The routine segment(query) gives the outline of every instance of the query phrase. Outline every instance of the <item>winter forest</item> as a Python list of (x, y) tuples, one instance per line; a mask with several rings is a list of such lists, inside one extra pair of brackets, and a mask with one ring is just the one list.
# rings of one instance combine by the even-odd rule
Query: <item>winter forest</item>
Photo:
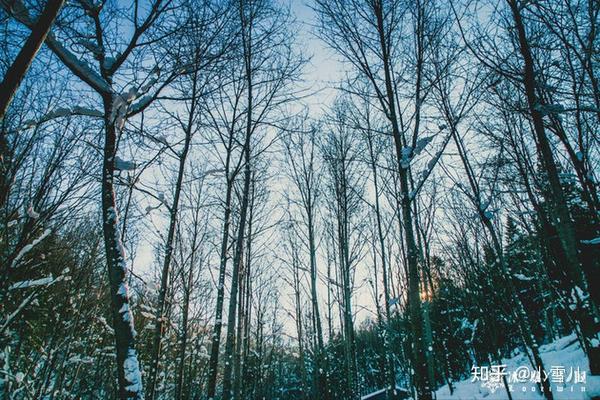
[[(193, 399), (206, 400), (511, 399), (588, 399), (600, 397), (600, 70), (600, 1), (589, 0), (0, 0), (0, 399)], [(515, 368), (536, 371), (521, 390)]]

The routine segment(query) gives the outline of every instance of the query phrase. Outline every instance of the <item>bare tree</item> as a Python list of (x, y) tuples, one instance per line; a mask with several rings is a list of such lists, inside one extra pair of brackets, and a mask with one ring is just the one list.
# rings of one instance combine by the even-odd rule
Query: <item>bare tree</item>
[(186, 50), (189, 54), (189, 60), (182, 60), (188, 73), (179, 83), (180, 87), (181, 97), (185, 99), (186, 113), (182, 118), (177, 114), (173, 116), (183, 133), (183, 146), (181, 151), (174, 150), (178, 162), (178, 166), (172, 201), (168, 206), (169, 212), (169, 224), (165, 247), (158, 298), (156, 324), (153, 342), (151, 360), (151, 371), (147, 394), (148, 399), (154, 399), (156, 387), (156, 378), (159, 371), (159, 361), (165, 316), (165, 302), (169, 279), (169, 274), (178, 219), (179, 205), (188, 155), (191, 147), (194, 134), (198, 131), (201, 108), (199, 104), (207, 91), (211, 90), (213, 76), (210, 72), (228, 46), (228, 39), (221, 34), (227, 19), (227, 10), (223, 10), (209, 3), (205, 3), (202, 9), (194, 9), (191, 3), (187, 5), (189, 16), (189, 31), (185, 37), (189, 39), (185, 44)]
[[(380, 110), (387, 117), (394, 144), (400, 187), (400, 201), (399, 208), (407, 254), (409, 288), (408, 293), (414, 344), (413, 353), (415, 372), (415, 382), (419, 397), (430, 398), (432, 387), (429, 377), (428, 361), (430, 348), (423, 330), (423, 314), (421, 308), (418, 255), (419, 251), (414, 230), (414, 220), (412, 202), (430, 173), (426, 173), (411, 187), (411, 162), (434, 136), (423, 137), (421, 124), (425, 101), (430, 90), (425, 81), (426, 61), (439, 43), (442, 18), (437, 18), (437, 5), (431, 1), (419, 1), (412, 7), (405, 7), (403, 2), (397, 1), (356, 1), (347, 2), (337, 1), (316, 1), (316, 9), (320, 17), (319, 29), (322, 37), (353, 67), (356, 73), (370, 83)], [(410, 93), (400, 93), (398, 79), (412, 82)], [(402, 59), (403, 49), (412, 55), (407, 59)], [(432, 168), (439, 158), (439, 154), (429, 164)], [(412, 107), (412, 113), (405, 105), (408, 101)], [(443, 147), (447, 143), (448, 137), (443, 142)], [(407, 38), (403, 42), (397, 38)]]
[[(369, 101), (368, 94), (361, 94), (357, 100), (358, 104), (352, 104), (356, 112), (352, 113), (354, 124), (363, 134), (368, 156), (363, 160), (368, 164), (373, 185), (374, 205), (369, 203), (375, 215), (376, 241), (373, 245), (374, 253), (378, 253), (381, 263), (381, 271), (384, 297), (383, 306), (385, 319), (383, 332), (383, 336), (386, 365), (386, 375), (393, 393), (396, 387), (396, 373), (391, 346), (393, 332), (391, 328), (391, 307), (390, 303), (393, 299), (391, 295), (389, 273), (389, 265), (387, 257), (386, 240), (387, 233), (384, 228), (383, 213), (381, 203), (380, 160), (386, 143), (377, 132), (377, 119)], [(374, 256), (374, 263), (377, 263), (376, 256)], [(375, 282), (379, 279), (375, 275)]]
[(347, 103), (344, 99), (340, 99), (335, 105), (324, 128), (325, 134), (320, 144), (320, 149), (328, 177), (328, 190), (331, 197), (331, 212), (337, 256), (338, 268), (338, 274), (337, 285), (340, 291), (339, 300), (342, 328), (344, 335), (344, 347), (347, 391), (347, 395), (351, 398), (356, 398), (359, 393), (359, 385), (357, 373), (356, 348), (354, 321), (352, 302), (354, 287), (356, 264), (360, 259), (362, 251), (362, 226), (356, 222), (362, 200), (363, 180), (364, 172), (358, 162), (359, 144), (357, 132), (352, 126), (349, 119), (350, 110)]
[(318, 214), (318, 205), (321, 189), (319, 182), (321, 176), (317, 148), (317, 136), (320, 131), (319, 126), (306, 126), (301, 123), (298, 132), (293, 131), (283, 136), (283, 142), (286, 155), (286, 162), (289, 167), (289, 177), (297, 192), (299, 199), (292, 199), (292, 204), (297, 204), (299, 208), (305, 230), (300, 236), (309, 256), (311, 316), (311, 320), (315, 336), (314, 345), (316, 350), (314, 371), (315, 377), (314, 396), (318, 393), (327, 395), (328, 391), (324, 366), (324, 344), (318, 294), (317, 281), (318, 277), (316, 225)]
[[(156, 0), (143, 18), (140, 14), (136, 2), (130, 15), (123, 18), (123, 23), (130, 23), (133, 28), (130, 38), (124, 42), (105, 26), (101, 17), (104, 9), (100, 6), (84, 1), (78, 3), (77, 11), (85, 15), (94, 29), (90, 32), (73, 27), (67, 35), (59, 31), (48, 33), (45, 43), (71, 72), (92, 89), (101, 99), (101, 117), (104, 127), (104, 138), (101, 199), (103, 220), (103, 231), (111, 296), (111, 307), (116, 344), (119, 396), (123, 398), (143, 398), (142, 380), (135, 345), (135, 333), (126, 278), (127, 270), (124, 250), (119, 229), (114, 188), (115, 171), (131, 168), (131, 163), (117, 162), (118, 137), (127, 119), (147, 108), (176, 74), (169, 74), (161, 79), (159, 65), (151, 67), (144, 80), (132, 83), (127, 91), (122, 92), (116, 80), (118, 72), (127, 68), (126, 60), (142, 57), (146, 41), (142, 40), (145, 35), (151, 40), (152, 32), (151, 28), (164, 23), (161, 17), (170, 9), (171, 1)], [(33, 30), (34, 25), (25, 6), (18, 2), (18, 13), (4, 7), (6, 11), (22, 24)], [(64, 45), (63, 41), (79, 41), (83, 43), (77, 50), (80, 56), (95, 60), (97, 69), (93, 69)], [(118, 50), (111, 54), (108, 45), (112, 40)], [(163, 36), (170, 29), (163, 25)]]
[(227, 339), (225, 349), (225, 362), (223, 382), (223, 400), (229, 399), (232, 394), (233, 349), (234, 350), (238, 284), (239, 274), (244, 246), (245, 227), (247, 218), (250, 187), (252, 172), (252, 154), (262, 150), (256, 144), (258, 136), (265, 126), (273, 125), (277, 126), (280, 115), (272, 115), (295, 97), (291, 85), (296, 80), (304, 61), (290, 50), (286, 27), (289, 20), (283, 11), (269, 1), (262, 1), (255, 3), (248, 3), (242, 0), (238, 5), (243, 65), (242, 81), (244, 86), (244, 135), (242, 147), (244, 172), (242, 194), (233, 261), (231, 287), (229, 302)]

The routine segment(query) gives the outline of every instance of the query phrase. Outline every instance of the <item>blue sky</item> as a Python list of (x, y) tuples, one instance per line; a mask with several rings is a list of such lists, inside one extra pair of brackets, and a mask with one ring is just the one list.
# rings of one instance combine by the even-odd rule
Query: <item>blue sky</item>
[(305, 76), (307, 84), (317, 92), (307, 98), (307, 102), (313, 115), (318, 114), (325, 108), (332, 103), (335, 96), (335, 92), (334, 88), (337, 83), (343, 76), (343, 65), (336, 54), (326, 46), (326, 44), (317, 37), (314, 27), (316, 23), (316, 15), (310, 6), (311, 0), (289, 0), (289, 4), (293, 13), (297, 20), (299, 31), (296, 38), (297, 44), (302, 52), (307, 56), (311, 57), (310, 63), (305, 67)]

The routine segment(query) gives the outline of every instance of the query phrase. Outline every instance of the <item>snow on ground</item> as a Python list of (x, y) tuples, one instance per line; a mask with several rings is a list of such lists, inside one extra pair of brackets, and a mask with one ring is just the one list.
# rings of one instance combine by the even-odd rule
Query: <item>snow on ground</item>
[[(574, 334), (572, 334), (540, 347), (541, 354), (555, 400), (589, 400), (593, 395), (600, 396), (600, 376), (590, 376), (587, 360)], [(536, 400), (545, 398), (540, 392), (535, 382), (523, 379), (518, 380), (513, 373), (526, 370), (535, 371), (526, 354), (520, 353), (514, 357), (502, 360), (506, 367), (507, 378), (512, 386), (511, 396), (513, 400)], [(503, 383), (492, 393), (489, 387), (482, 387), (482, 381), (473, 381), (473, 375), (467, 379), (454, 384), (454, 391), (451, 396), (447, 384), (436, 392), (438, 400), (454, 399), (467, 400), (500, 400), (509, 399)], [(584, 382), (575, 383), (577, 377)], [(559, 383), (563, 369), (562, 379), (563, 383)]]

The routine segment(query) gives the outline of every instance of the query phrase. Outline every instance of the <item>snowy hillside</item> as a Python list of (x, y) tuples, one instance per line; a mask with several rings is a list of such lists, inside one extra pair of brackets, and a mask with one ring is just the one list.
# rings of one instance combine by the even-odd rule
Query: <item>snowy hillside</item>
[[(587, 360), (574, 334), (559, 339), (552, 343), (540, 347), (541, 354), (546, 368), (555, 400), (586, 400), (592, 398), (592, 395), (600, 396), (600, 376), (590, 376)], [(496, 399), (500, 400), (509, 398), (503, 384), (493, 392), (487, 387), (482, 387), (482, 381), (473, 381), (472, 375), (469, 379), (456, 383), (452, 396), (447, 385), (439, 389), (436, 393), (438, 400), (454, 399), (469, 400), (484, 399), (489, 400)], [(528, 380), (523, 383), (519, 381), (508, 384), (512, 387), (511, 395), (513, 400), (531, 400), (544, 398), (535, 383)], [(525, 366), (530, 371), (534, 371), (526, 355), (521, 353), (512, 358), (502, 360), (506, 367), (507, 379), (511, 382), (511, 374), (520, 367), (521, 371)], [(558, 383), (560, 380), (560, 367), (564, 367), (563, 384)], [(576, 371), (580, 372), (579, 377), (582, 382), (575, 383)]]

